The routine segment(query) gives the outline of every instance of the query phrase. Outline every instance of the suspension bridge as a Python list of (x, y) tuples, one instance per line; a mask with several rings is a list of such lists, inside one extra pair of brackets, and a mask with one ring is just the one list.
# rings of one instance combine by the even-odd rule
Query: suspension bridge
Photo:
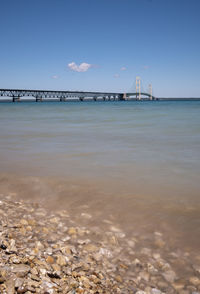
[(139, 77), (136, 77), (135, 87), (135, 91), (128, 91), (127, 93), (111, 92), (97, 92), (75, 91), (65, 91), (43, 90), (38, 90), (16, 89), (0, 89), (0, 101), (8, 99), (14, 102), (18, 102), (22, 100), (22, 99), (31, 98), (37, 102), (46, 101), (44, 100), (49, 100), (68, 101), (77, 99), (81, 101), (88, 100), (92, 100), (96, 101), (98, 100), (109, 101), (113, 101), (140, 100), (157, 100), (152, 94), (152, 87), (153, 86), (149, 85), (149, 91), (147, 92), (141, 91), (141, 81)]

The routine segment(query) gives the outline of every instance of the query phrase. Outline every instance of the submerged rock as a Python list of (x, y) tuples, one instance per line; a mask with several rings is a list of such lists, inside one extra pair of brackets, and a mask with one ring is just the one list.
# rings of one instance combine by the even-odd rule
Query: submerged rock
[[(163, 240), (165, 236), (162, 232), (156, 232), (149, 237), (137, 235), (127, 236), (114, 221), (104, 220), (102, 227), (89, 225), (83, 227), (76, 219), (86, 223), (91, 223), (94, 219), (93, 214), (77, 212), (76, 217), (65, 212), (57, 212), (51, 213), (37, 205), (20, 202), (14, 202), (10, 199), (0, 202), (5, 207), (1, 211), (0, 234), (0, 293), (5, 294), (30, 293), (53, 294), (59, 293), (68, 294), (115, 294), (119, 293), (128, 294), (183, 294), (198, 293), (200, 286), (198, 259), (196, 265), (191, 268), (190, 256), (180, 250), (170, 251)], [(188, 272), (190, 278), (180, 277), (174, 266), (180, 266), (180, 255)]]

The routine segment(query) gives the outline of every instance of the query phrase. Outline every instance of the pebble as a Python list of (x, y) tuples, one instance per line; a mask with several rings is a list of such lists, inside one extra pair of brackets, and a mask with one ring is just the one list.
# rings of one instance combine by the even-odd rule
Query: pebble
[(20, 264), (18, 265), (11, 265), (11, 269), (12, 273), (14, 273), (19, 277), (23, 277), (27, 275), (27, 274), (30, 270), (30, 266), (29, 266), (25, 264)]
[(163, 276), (167, 282), (172, 283), (173, 283), (176, 278), (176, 273), (174, 271), (170, 270), (171, 271), (165, 271), (167, 272), (163, 273)]
[(58, 265), (63, 266), (67, 265), (67, 261), (66, 257), (62, 255), (58, 255), (57, 257), (57, 261), (56, 261)]
[(49, 264), (53, 264), (55, 261), (53, 257), (52, 256), (48, 256), (46, 259), (46, 262)]
[(151, 289), (151, 294), (162, 294), (162, 292), (158, 289), (155, 288)]
[[(197, 294), (200, 287), (198, 259), (192, 268), (189, 254), (179, 250), (171, 251), (164, 239), (164, 234), (156, 231), (149, 239), (144, 236), (138, 236), (134, 235), (128, 236), (112, 221), (107, 220), (102, 222), (106, 229), (89, 225), (84, 227), (80, 226), (69, 212), (49, 212), (37, 205), (9, 200), (4, 197), (1, 204), (5, 208), (1, 211), (0, 234), (0, 294), (14, 294), (21, 293), (30, 294), (34, 293), (49, 294), (61, 293), (66, 294), (116, 294), (120, 293), (127, 294), (176, 294)], [(190, 278), (178, 275), (174, 265), (180, 265), (181, 256)], [(86, 221), (95, 218), (88, 213), (78, 213), (85, 223), (90, 223)]]
[(192, 278), (191, 276), (189, 280), (190, 282), (190, 283), (194, 285), (195, 286), (196, 286), (200, 285), (200, 279), (198, 277), (194, 276)]

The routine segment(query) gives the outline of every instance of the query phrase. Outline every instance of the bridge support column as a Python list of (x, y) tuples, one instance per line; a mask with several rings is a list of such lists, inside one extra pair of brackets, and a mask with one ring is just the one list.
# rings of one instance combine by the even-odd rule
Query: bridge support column
[(96, 101), (97, 101), (97, 97), (93, 97), (93, 100)]
[(120, 101), (124, 101), (125, 99), (124, 94), (119, 94), (118, 98)]
[(42, 102), (43, 98), (42, 100), (42, 97), (36, 97), (36, 102)]
[(66, 100), (66, 98), (65, 97), (61, 97), (60, 100), (60, 102), (65, 102)]
[(85, 99), (83, 97), (79, 97), (79, 100), (82, 101)]
[(13, 96), (13, 97), (12, 101), (15, 102), (19, 102), (20, 101), (20, 97), (18, 96)]

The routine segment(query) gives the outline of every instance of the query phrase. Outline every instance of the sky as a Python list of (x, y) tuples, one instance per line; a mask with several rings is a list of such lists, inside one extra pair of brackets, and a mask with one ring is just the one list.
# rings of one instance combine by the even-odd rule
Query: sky
[(136, 76), (140, 76), (143, 91), (148, 91), (148, 85), (152, 83), (153, 93), (156, 97), (200, 97), (200, 0), (0, 0), (0, 88), (31, 89), (68, 90), (129, 92), (134, 90)]

